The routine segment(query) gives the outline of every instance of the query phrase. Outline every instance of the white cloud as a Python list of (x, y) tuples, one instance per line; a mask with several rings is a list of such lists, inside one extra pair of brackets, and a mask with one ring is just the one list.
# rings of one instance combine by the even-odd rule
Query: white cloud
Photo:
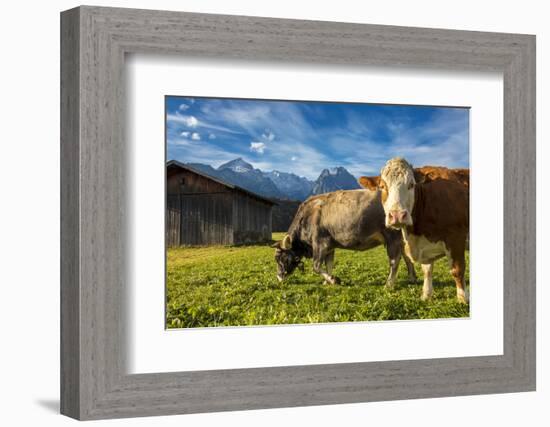
[(190, 147), (193, 145), (192, 141), (186, 138), (182, 138), (184, 139), (172, 139), (168, 140), (168, 147), (174, 147), (179, 146)]
[(257, 153), (262, 154), (263, 154), (266, 148), (266, 144), (262, 142), (254, 142), (254, 141), (250, 143), (250, 150)]
[(297, 157), (296, 156), (292, 156), (291, 159), (291, 161), (296, 161), (297, 159)]
[(167, 119), (170, 121), (177, 123), (183, 124), (188, 127), (194, 128), (195, 127), (199, 124), (199, 122), (196, 117), (195, 117), (191, 115), (182, 115), (178, 113), (178, 114), (174, 115), (172, 114), (168, 115)]
[(192, 127), (196, 127), (198, 124), (198, 120), (193, 116), (186, 116), (186, 118), (184, 119), (187, 126)]
[(261, 135), (262, 139), (269, 141), (273, 141), (275, 139), (275, 135), (272, 131), (268, 130), (266, 130), (266, 132)]
[(199, 133), (195, 132), (193, 132), (191, 136), (191, 139), (194, 140), (200, 140), (201, 138)]
[(181, 105), (180, 103), (179, 109), (180, 111), (184, 111), (188, 109), (189, 107), (190, 109), (190, 106), (184, 103), (182, 103)]
[[(211, 107), (202, 111), (209, 114), (215, 114), (216, 120), (229, 126), (233, 129), (239, 128), (252, 137), (261, 141), (270, 142), (275, 139), (279, 141), (291, 139), (302, 140), (316, 138), (316, 131), (303, 114), (302, 109), (291, 102), (273, 102), (269, 103), (239, 102), (225, 102)], [(277, 135), (271, 130), (276, 129)]]
[(216, 135), (212, 133), (209, 134), (209, 139), (216, 139)]
[(206, 122), (198, 119), (194, 116), (183, 115), (178, 112), (175, 114), (167, 114), (167, 125), (184, 125), (191, 128), (201, 127), (229, 133), (234, 134), (241, 134), (243, 133), (223, 126), (222, 126)]
[(217, 116), (226, 123), (239, 126), (249, 131), (257, 127), (262, 122), (271, 118), (269, 105), (263, 104), (247, 104), (243, 105), (235, 104), (229, 104), (229, 106), (218, 108), (216, 111)]
[(182, 162), (199, 163), (207, 163), (215, 167), (234, 159), (238, 157), (243, 157), (243, 152), (233, 151), (227, 147), (221, 149), (206, 142), (198, 143), (189, 139), (185, 139), (183, 140), (169, 141), (168, 146), (167, 158), (178, 160)]
[(180, 133), (180, 137), (181, 136), (185, 138), (189, 137), (190, 133), (191, 132), (185, 131), (184, 131)]

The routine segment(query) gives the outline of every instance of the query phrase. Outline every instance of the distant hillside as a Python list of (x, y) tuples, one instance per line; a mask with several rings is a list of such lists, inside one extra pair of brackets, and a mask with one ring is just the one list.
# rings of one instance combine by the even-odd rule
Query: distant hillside
[(268, 198), (285, 198), (285, 194), (280, 191), (275, 184), (258, 169), (254, 169), (252, 165), (246, 162), (242, 158), (238, 158), (220, 166), (216, 169), (209, 165), (197, 163), (191, 163), (189, 165), (209, 175), (246, 189), (250, 191)]
[(284, 194), (286, 198), (293, 200), (305, 200), (311, 193), (313, 186), (313, 182), (304, 177), (301, 177), (292, 173), (281, 172), (276, 170), (269, 172), (263, 172), (265, 176), (272, 180), (279, 190)]
[(356, 179), (343, 167), (324, 169), (316, 180), (312, 181), (292, 173), (277, 171), (263, 171), (255, 167), (241, 158), (237, 158), (214, 168), (209, 164), (195, 163), (188, 163), (188, 165), (208, 175), (238, 186), (265, 197), (280, 200), (303, 201), (309, 196), (338, 190), (355, 189), (360, 188)]

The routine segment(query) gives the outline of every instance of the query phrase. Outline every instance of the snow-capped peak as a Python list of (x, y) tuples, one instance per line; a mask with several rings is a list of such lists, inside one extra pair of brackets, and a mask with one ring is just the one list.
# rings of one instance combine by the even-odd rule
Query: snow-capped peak
[(245, 161), (241, 158), (240, 157), (223, 164), (218, 167), (218, 170), (229, 169), (233, 170), (234, 172), (243, 173), (253, 170), (253, 166)]

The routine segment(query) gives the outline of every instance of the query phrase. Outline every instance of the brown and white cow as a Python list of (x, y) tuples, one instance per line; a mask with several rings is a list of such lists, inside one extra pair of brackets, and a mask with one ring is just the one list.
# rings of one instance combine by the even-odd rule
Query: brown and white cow
[[(301, 204), (285, 237), (273, 245), (276, 249), (275, 258), (277, 265), (277, 277), (281, 282), (298, 267), (303, 266), (302, 261), (304, 257), (313, 259), (313, 270), (324, 277), (326, 283), (334, 284), (339, 283), (339, 279), (332, 275), (335, 248), (341, 248), (355, 250), (366, 250), (385, 244), (390, 266), (390, 271), (386, 284), (387, 288), (394, 285), (402, 252), (403, 244), (400, 231), (388, 229), (385, 225), (385, 216), (379, 191), (361, 190), (342, 190), (310, 197)], [(416, 282), (416, 276), (413, 265), (410, 260), (404, 257), (407, 266), (410, 282)]]
[[(465, 269), (465, 251), (469, 228), (469, 173), (467, 173), (468, 184), (452, 179), (426, 179), (422, 171), (416, 171), (404, 158), (394, 158), (389, 160), (382, 169), (378, 184), (385, 213), (385, 223), (387, 227), (401, 230), (405, 246), (405, 252), (412, 260), (421, 264), (424, 275), (424, 281), (422, 299), (429, 299), (433, 292), (432, 281), (433, 263), (444, 256), (449, 258), (452, 275), (455, 281), (457, 290), (457, 299), (461, 302), (468, 303), (468, 298), (464, 283)], [(360, 179), (360, 184), (365, 185), (367, 179)]]

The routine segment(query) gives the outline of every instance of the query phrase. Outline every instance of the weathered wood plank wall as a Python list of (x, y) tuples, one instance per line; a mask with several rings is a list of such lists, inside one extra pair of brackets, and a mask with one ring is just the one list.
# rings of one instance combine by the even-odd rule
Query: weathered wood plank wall
[(271, 213), (272, 207), (268, 204), (239, 193), (235, 193), (233, 200), (233, 214), (234, 244), (267, 241), (271, 240), (272, 226)]
[(180, 246), (180, 226), (181, 213), (179, 207), (179, 197), (170, 197), (167, 202), (166, 211), (166, 246), (171, 247)]
[(228, 193), (215, 193), (211, 194), (181, 195), (181, 222), (180, 245), (196, 245), (219, 244), (225, 245), (233, 243), (231, 202), (232, 194)]

